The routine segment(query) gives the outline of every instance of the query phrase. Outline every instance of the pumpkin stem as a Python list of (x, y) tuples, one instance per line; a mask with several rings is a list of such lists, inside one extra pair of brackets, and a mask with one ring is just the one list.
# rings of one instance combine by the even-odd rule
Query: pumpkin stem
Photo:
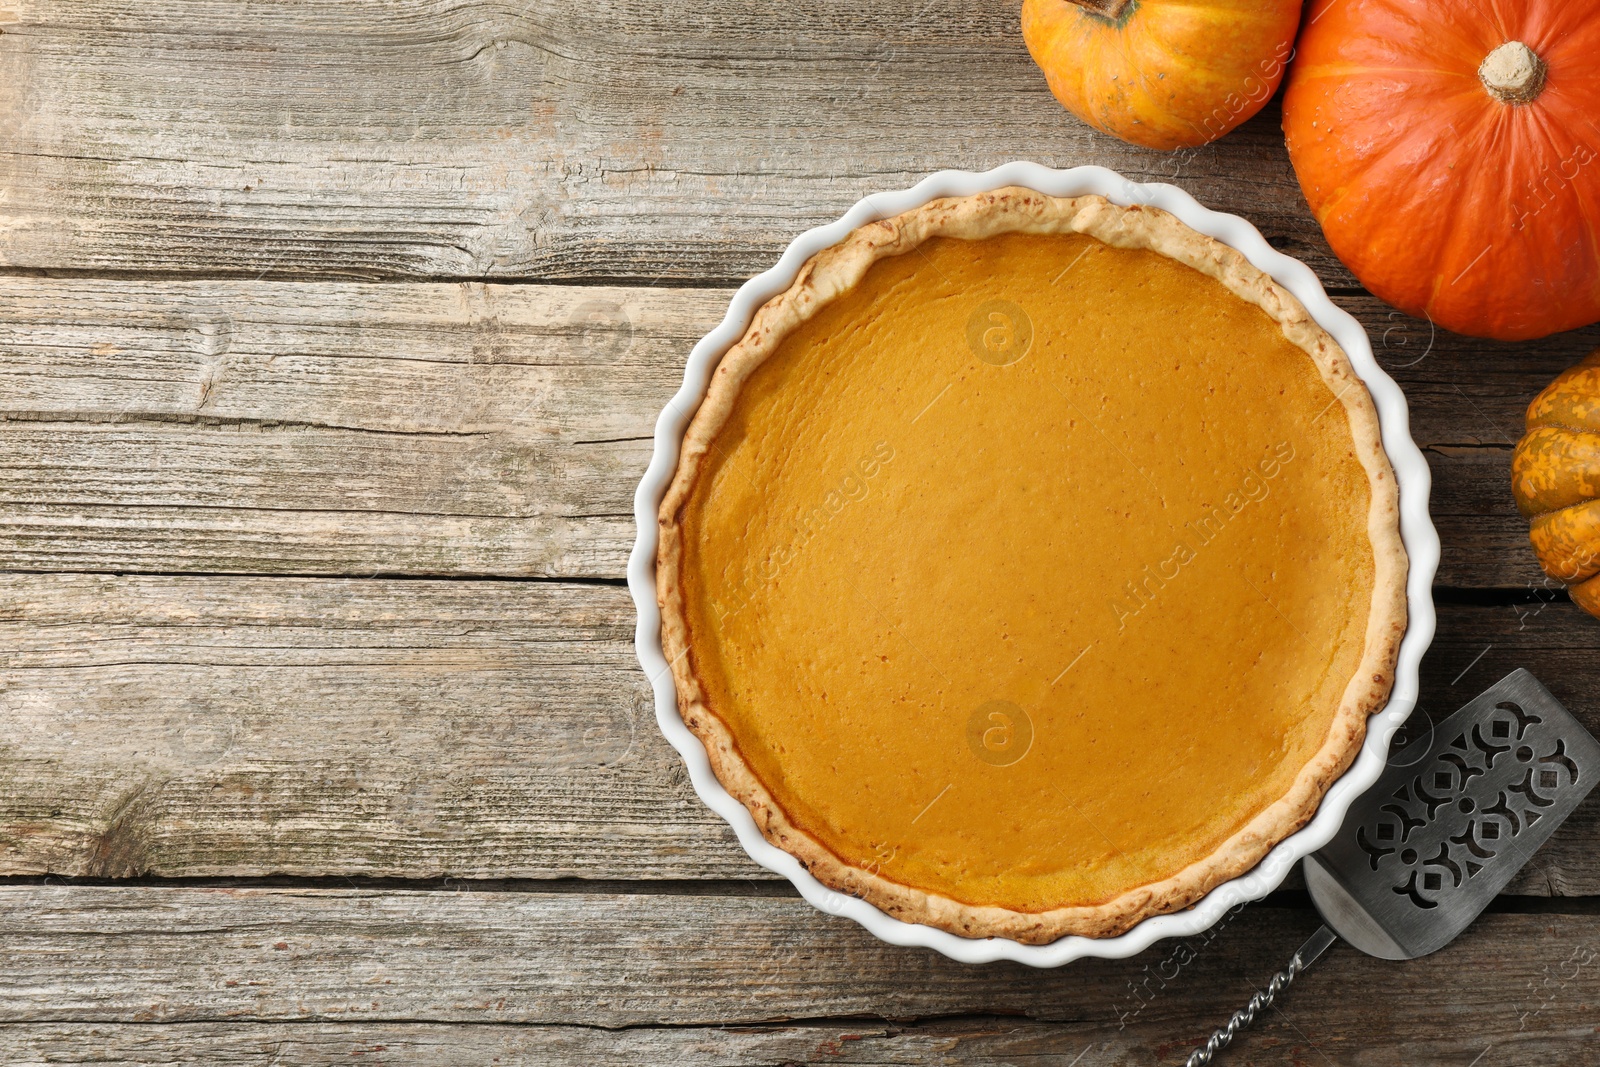
[(1485, 58), (1478, 71), (1480, 79), (1488, 92), (1501, 102), (1513, 105), (1527, 104), (1537, 98), (1546, 83), (1547, 64), (1523, 42), (1508, 41), (1495, 49)]
[(1067, 0), (1067, 2), (1074, 4), (1094, 14), (1113, 20), (1118, 19), (1132, 0)]

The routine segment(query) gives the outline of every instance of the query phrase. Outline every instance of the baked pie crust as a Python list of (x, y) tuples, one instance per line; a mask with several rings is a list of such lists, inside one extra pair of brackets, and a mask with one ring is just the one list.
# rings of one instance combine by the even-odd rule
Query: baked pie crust
[[(1250, 867), (1308, 819), (1362, 746), (1367, 717), (1386, 703), (1406, 622), (1406, 557), (1399, 531), (1398, 495), (1370, 396), (1345, 354), (1294, 297), (1236, 251), (1158, 209), (1012, 188), (948, 199), (863, 226), (809, 260), (723, 357), (685, 435), (676, 473), (659, 510), (658, 588), (663, 640), (684, 721), (705, 745), (715, 774), (772, 843), (796, 856), (821, 882), (899, 918), (967, 936), (1045, 943), (1066, 935), (1115, 937), (1146, 917), (1181, 909)], [(1000, 378), (1013, 365), (1034, 378)], [(1174, 546), (1139, 557), (1142, 544)]]

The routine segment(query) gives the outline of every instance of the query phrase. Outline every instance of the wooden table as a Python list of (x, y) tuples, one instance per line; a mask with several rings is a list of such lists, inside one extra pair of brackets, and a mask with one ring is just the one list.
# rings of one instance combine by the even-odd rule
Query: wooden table
[[(1271, 109), (1216, 145), (1171, 156), (1131, 148), (1077, 124), (1051, 99), (1018, 38), (1016, 5), (923, 0), (827, 3), (402, 0), (310, 4), (0, 0), (0, 697), (0, 1062), (273, 1064), (1173, 1064), (1284, 961), (1317, 922), (1297, 882), (1190, 943), (1042, 972), (894, 948), (811, 908), (745, 857), (656, 732), (622, 576), (654, 418), (736, 283), (770, 264), (793, 234), (934, 170), (1029, 158), (1178, 182), (1208, 205), (1247, 216), (1280, 248), (1305, 260), (1366, 328), (1413, 405), (1413, 431), (1434, 466), (1441, 628), (1424, 666), (1423, 711), (1440, 717), (1516, 666), (1526, 666), (1600, 732), (1600, 627), (1540, 580), (1508, 492), (1508, 456), (1530, 396), (1600, 340), (1595, 328), (1520, 346), (1463, 340), (1388, 310), (1335, 261), (1303, 205)], [(1576, 1065), (1600, 1063), (1600, 804), (1591, 798), (1471, 932), (1437, 957), (1391, 965), (1338, 948), (1236, 1050), (1232, 1064)]]

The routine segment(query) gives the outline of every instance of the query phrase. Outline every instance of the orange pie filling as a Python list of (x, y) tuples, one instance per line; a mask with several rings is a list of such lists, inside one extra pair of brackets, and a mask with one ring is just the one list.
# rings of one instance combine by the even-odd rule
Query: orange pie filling
[(744, 382), (681, 509), (683, 620), (701, 698), (785, 819), (849, 867), (962, 904), (1031, 912), (1106, 902), (1203, 861), (1282, 796), (1322, 746), (1362, 657), (1374, 594), (1375, 552), (1367, 530), (1372, 493), (1344, 408), (1309, 356), (1265, 312), (1209, 276), (1153, 251), (1114, 247), (1087, 235), (1010, 233), (971, 241), (938, 236), (873, 264), (862, 279), (796, 327)]

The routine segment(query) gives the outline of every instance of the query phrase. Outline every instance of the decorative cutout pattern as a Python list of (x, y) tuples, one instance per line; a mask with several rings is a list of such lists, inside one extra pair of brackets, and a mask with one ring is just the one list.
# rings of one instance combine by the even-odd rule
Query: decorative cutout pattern
[(1555, 802), (1556, 792), (1585, 781), (1585, 772), (1570, 755), (1565, 739), (1540, 729), (1545, 719), (1512, 700), (1499, 701), (1491, 719), (1458, 732), (1430, 759), (1424, 759), (1378, 808), (1376, 815), (1356, 830), (1355, 840), (1373, 872), (1382, 872), (1393, 893), (1420, 909), (1432, 909), (1479, 874), (1496, 855), (1542, 819)]

